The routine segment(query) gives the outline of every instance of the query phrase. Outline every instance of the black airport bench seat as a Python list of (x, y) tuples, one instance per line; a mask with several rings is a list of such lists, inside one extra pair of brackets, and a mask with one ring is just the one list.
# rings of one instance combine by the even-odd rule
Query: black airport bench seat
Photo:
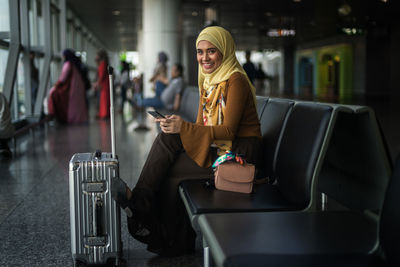
[(327, 137), (329, 127), (332, 117), (333, 108), (327, 105), (303, 102), (296, 103), (292, 100), (274, 99), (268, 99), (260, 118), (264, 146), (264, 166), (260, 171), (262, 176), (275, 180), (275, 183), (266, 183), (254, 185), (254, 194), (241, 194), (221, 191), (204, 187), (204, 180), (189, 180), (181, 182), (179, 190), (190, 217), (195, 225), (199, 214), (206, 213), (233, 212), (277, 211), (304, 210), (311, 208), (313, 193), (313, 182), (321, 161), (323, 146)]
[(378, 222), (369, 216), (356, 210), (338, 210), (314, 212), (272, 212), (204, 214), (199, 217), (199, 224), (203, 237), (205, 246), (204, 250), (205, 266), (209, 265), (211, 254), (212, 260), (217, 266), (295, 266), (299, 267), (340, 266), (358, 267), (400, 266), (400, 228), (400, 211), (397, 206), (400, 201), (400, 157), (399, 157), (386, 191), (382, 210), (379, 214)]
[[(375, 223), (359, 213), (340, 211), (332, 212), (268, 212), (246, 213), (204, 214), (199, 217), (199, 224), (206, 247), (204, 255), (208, 262), (211, 255), (216, 266), (300, 266), (304, 267), (319, 266), (364, 266), (365, 260), (356, 256), (364, 254), (373, 249), (376, 243), (377, 228)], [(345, 258), (346, 254), (354, 258)], [(343, 255), (342, 259), (337, 255)]]
[[(258, 178), (268, 177), (269, 183), (255, 184), (255, 193), (245, 194), (221, 191), (204, 186), (204, 179), (181, 181), (179, 188), (179, 192), (194, 227), (202, 232), (204, 239), (205, 266), (209, 264), (209, 254), (219, 266), (290, 266), (298, 261), (299, 266), (333, 266), (346, 257), (347, 262), (374, 264), (380, 260), (372, 253), (379, 247), (378, 232), (378, 223), (388, 182), (391, 172), (391, 162), (373, 111), (367, 107), (300, 101), (295, 100), (258, 97), (257, 107), (260, 118), (264, 151), (263, 166), (258, 172)], [(320, 263), (313, 265), (306, 265), (311, 262)]]

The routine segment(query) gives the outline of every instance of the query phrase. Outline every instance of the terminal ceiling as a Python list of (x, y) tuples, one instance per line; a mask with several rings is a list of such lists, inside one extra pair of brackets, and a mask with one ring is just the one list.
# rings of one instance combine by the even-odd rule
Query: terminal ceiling
[[(337, 35), (343, 27), (357, 28), (364, 31), (374, 25), (381, 31), (390, 23), (391, 16), (387, 16), (390, 9), (389, 5), (393, 3), (387, 0), (242, 0), (181, 0), (181, 7), (180, 18), (184, 35), (196, 35), (206, 23), (205, 18), (205, 11), (207, 7), (216, 10), (217, 22), (231, 31), (237, 43), (239, 49), (272, 49), (282, 45), (322, 38)], [(138, 31), (142, 26), (142, 0), (67, 0), (68, 5), (78, 16), (86, 27), (92, 31), (107, 48), (114, 51), (129, 50), (137, 50)], [(295, 36), (282, 36), (278, 38), (269, 36), (269, 31), (282, 30), (295, 30)], [(346, 5), (350, 7), (350, 11), (346, 9)]]

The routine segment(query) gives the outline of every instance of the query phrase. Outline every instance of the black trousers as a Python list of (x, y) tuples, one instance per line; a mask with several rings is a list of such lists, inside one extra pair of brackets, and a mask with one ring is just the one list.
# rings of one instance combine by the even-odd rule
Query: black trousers
[[(179, 195), (178, 189), (179, 183), (183, 180), (209, 178), (213, 178), (213, 171), (211, 167), (205, 168), (198, 166), (185, 152), (179, 134), (170, 134), (160, 133), (155, 140), (150, 151), (136, 185), (133, 189), (131, 203), (134, 208), (134, 213), (133, 217), (128, 218), (128, 228), (131, 235), (136, 239), (148, 245), (147, 249), (161, 255), (177, 255), (190, 253), (194, 251), (196, 236)], [(245, 138), (235, 138), (232, 149), (234, 152), (246, 155), (249, 162), (256, 163), (260, 149), (260, 139), (257, 137), (249, 137)], [(216, 158), (216, 152), (212, 150), (212, 158)]]
[(203, 168), (199, 166), (190, 158), (185, 154), (179, 134), (170, 134), (160, 133), (155, 140), (150, 151), (136, 185), (132, 191), (132, 205), (134, 208), (134, 215), (130, 219), (128, 216), (128, 228), (131, 235), (136, 239), (148, 245), (147, 249), (158, 254), (171, 256), (190, 253), (194, 251), (196, 236), (185, 210), (183, 203), (179, 196), (178, 187), (180, 181), (188, 179), (213, 178), (213, 172), (211, 168)]

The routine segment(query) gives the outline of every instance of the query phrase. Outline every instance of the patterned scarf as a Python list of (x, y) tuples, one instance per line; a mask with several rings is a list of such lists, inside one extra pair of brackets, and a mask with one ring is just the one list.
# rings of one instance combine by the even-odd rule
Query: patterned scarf
[[(202, 106), (203, 114), (203, 121), (204, 125), (212, 126), (215, 125), (220, 125), (223, 123), (225, 110), (225, 106), (226, 80), (220, 83), (209, 88), (209, 90), (203, 90), (201, 97)], [(232, 146), (232, 140), (214, 140), (214, 144), (218, 149), (217, 153), (219, 156), (230, 150)]]

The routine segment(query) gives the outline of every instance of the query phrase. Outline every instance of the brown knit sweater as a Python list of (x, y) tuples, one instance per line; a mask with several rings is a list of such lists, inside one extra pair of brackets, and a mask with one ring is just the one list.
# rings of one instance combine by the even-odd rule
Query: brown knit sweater
[(182, 124), (180, 135), (184, 148), (188, 156), (194, 160), (199, 166), (208, 167), (211, 165), (210, 145), (216, 140), (233, 140), (237, 137), (261, 136), (259, 120), (251, 89), (244, 75), (238, 72), (231, 75), (227, 82), (226, 97), (226, 105), (223, 124), (214, 126), (204, 126), (202, 116), (202, 107), (199, 100), (199, 103), (196, 124), (184, 121)]

